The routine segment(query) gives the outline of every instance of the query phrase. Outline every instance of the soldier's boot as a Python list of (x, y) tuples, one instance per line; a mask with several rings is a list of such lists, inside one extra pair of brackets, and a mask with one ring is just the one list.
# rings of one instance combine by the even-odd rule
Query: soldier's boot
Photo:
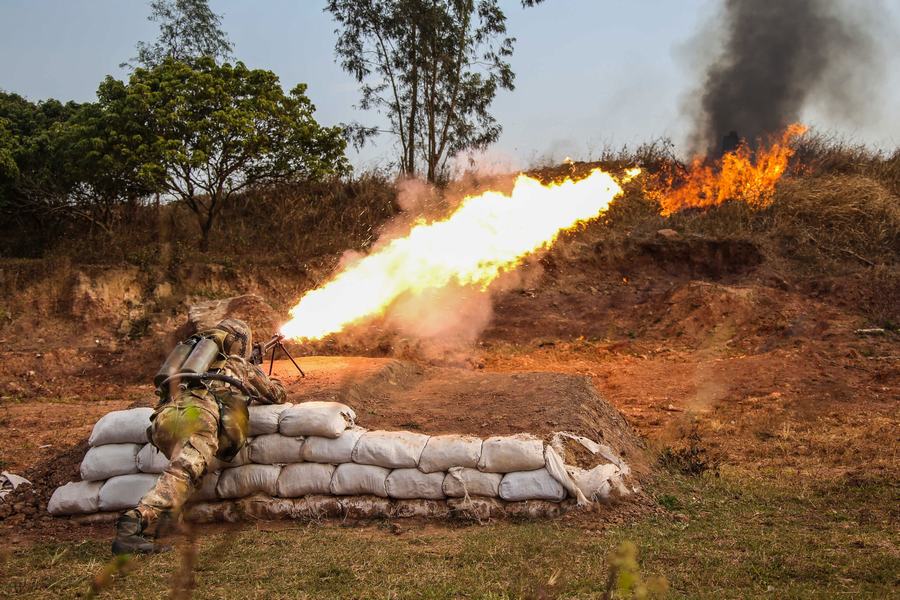
[(120, 516), (116, 525), (116, 536), (112, 545), (112, 551), (113, 555), (130, 554), (153, 554), (168, 551), (171, 547), (158, 544), (144, 536), (141, 515), (137, 510), (129, 510)]

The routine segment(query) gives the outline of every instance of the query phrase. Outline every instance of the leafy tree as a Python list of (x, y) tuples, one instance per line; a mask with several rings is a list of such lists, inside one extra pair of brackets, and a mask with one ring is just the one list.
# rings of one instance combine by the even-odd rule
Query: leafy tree
[(113, 226), (123, 218), (127, 220), (135, 214), (137, 206), (150, 195), (162, 191), (163, 174), (152, 144), (152, 133), (146, 121), (130, 119), (133, 115), (104, 110), (104, 105), (112, 99), (101, 97), (101, 103), (82, 105), (64, 125), (56, 128), (53, 137), (55, 152), (63, 158), (69, 180), (67, 187), (70, 198), (70, 212), (109, 234), (113, 233)]
[[(221, 16), (213, 12), (208, 5), (208, 0), (151, 0), (151, 13), (147, 20), (159, 23), (159, 37), (152, 43), (139, 42), (137, 46), (137, 56), (131, 60), (147, 68), (161, 64), (167, 57), (183, 61), (204, 57), (209, 57), (219, 61), (231, 59), (232, 46), (221, 26)], [(130, 63), (123, 63), (123, 67)]]
[[(505, 16), (496, 0), (329, 0), (326, 8), (342, 27), (336, 46), (336, 54), (345, 70), (353, 75), (361, 85), (361, 108), (378, 110), (386, 114), (389, 124), (388, 132), (395, 136), (400, 149), (400, 167), (404, 173), (414, 175), (423, 166), (428, 180), (434, 182), (445, 173), (447, 159), (468, 149), (482, 149), (499, 137), (501, 128), (488, 110), (499, 89), (513, 90), (514, 75), (507, 60), (512, 55), (514, 39), (506, 36)], [(359, 141), (378, 132), (373, 128), (356, 128)]]
[(68, 179), (63, 175), (66, 165), (54, 148), (53, 139), (55, 131), (67, 122), (81, 106), (72, 102), (65, 104), (55, 100), (34, 103), (16, 94), (0, 92), (0, 161), (6, 166), (0, 167), (0, 206), (8, 211), (30, 213), (51, 211), (65, 196), (64, 182)]
[(11, 131), (7, 119), (0, 118), (0, 189), (16, 180), (19, 174), (18, 167), (15, 158), (18, 148), (18, 141)]
[(0, 237), (0, 252), (14, 251), (20, 255), (40, 254), (42, 240), (29, 233), (38, 230), (45, 236), (52, 236), (58, 227), (72, 217), (68, 210), (70, 176), (65, 158), (54, 143), (54, 136), (81, 107), (75, 103), (64, 104), (55, 100), (32, 102), (16, 94), (0, 92), (0, 221), (3, 231)]
[(110, 161), (110, 183), (114, 183), (117, 172), (138, 174), (137, 186), (158, 184), (163, 193), (183, 203), (196, 215), (200, 229), (200, 250), (208, 250), (210, 232), (223, 204), (229, 197), (252, 186), (290, 180), (313, 180), (350, 171), (344, 153), (346, 142), (340, 127), (321, 127), (313, 117), (315, 108), (305, 94), (306, 86), (301, 84), (285, 95), (276, 75), (270, 71), (249, 69), (242, 63), (218, 65), (209, 57), (187, 63), (168, 58), (152, 69), (137, 68), (127, 83), (108, 78), (97, 93), (107, 122), (138, 130), (116, 130), (117, 140), (109, 146), (116, 157)]

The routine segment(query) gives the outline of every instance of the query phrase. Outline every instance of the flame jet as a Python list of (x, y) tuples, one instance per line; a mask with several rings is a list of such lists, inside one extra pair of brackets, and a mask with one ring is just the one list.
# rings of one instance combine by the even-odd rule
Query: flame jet
[[(281, 326), (281, 333), (288, 338), (298, 340), (317, 340), (351, 325), (382, 314), (401, 296), (442, 288), (452, 283), (486, 289), (500, 274), (517, 266), (529, 254), (552, 245), (560, 233), (593, 219), (605, 212), (611, 201), (622, 193), (619, 182), (608, 173), (596, 168), (584, 179), (543, 185), (536, 179), (520, 174), (509, 196), (493, 191), (465, 198), (456, 210), (446, 219), (429, 222), (418, 222), (405, 237), (400, 237), (341, 271), (329, 282), (305, 294), (290, 311), (291, 320)], [(638, 169), (626, 172), (629, 179), (637, 175)]]

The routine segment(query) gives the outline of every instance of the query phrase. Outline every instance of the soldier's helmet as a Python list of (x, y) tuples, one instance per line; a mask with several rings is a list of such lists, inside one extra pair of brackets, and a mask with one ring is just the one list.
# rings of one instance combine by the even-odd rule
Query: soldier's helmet
[(215, 327), (228, 333), (223, 343), (223, 349), (226, 354), (240, 356), (246, 359), (250, 358), (252, 350), (252, 335), (250, 327), (244, 321), (237, 319), (230, 318), (222, 321)]

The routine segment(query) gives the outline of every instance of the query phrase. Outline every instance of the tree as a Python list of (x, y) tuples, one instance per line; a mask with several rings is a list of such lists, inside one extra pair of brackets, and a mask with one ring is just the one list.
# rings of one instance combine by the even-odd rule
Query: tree
[(11, 131), (8, 120), (0, 117), (0, 189), (2, 189), (16, 180), (19, 174), (18, 166), (15, 159), (18, 148), (18, 141)]
[(4, 175), (0, 177), (0, 208), (11, 213), (35, 213), (51, 211), (67, 194), (64, 182), (68, 179), (64, 172), (66, 165), (54, 148), (53, 137), (57, 129), (65, 124), (81, 106), (73, 102), (65, 104), (53, 99), (34, 103), (16, 94), (0, 92), (0, 161), (4, 166), (0, 169)]
[[(495, 0), (328, 0), (327, 9), (342, 27), (336, 46), (336, 54), (343, 68), (361, 84), (361, 109), (377, 109), (387, 115), (390, 133), (396, 137), (400, 150), (401, 172), (414, 176), (422, 165), (428, 180), (434, 182), (445, 174), (447, 159), (465, 150), (482, 149), (499, 138), (501, 128), (488, 110), (499, 88), (513, 90), (514, 75), (506, 59), (512, 55), (514, 39), (506, 36), (505, 16)], [(376, 128), (357, 128), (360, 140), (377, 132)]]
[[(149, 68), (159, 65), (167, 58), (171, 58), (184, 61), (204, 57), (208, 57), (218, 61), (230, 60), (233, 48), (221, 26), (221, 16), (213, 12), (208, 5), (208, 0), (151, 0), (151, 13), (147, 20), (159, 23), (160, 32), (156, 41), (152, 43), (138, 42), (137, 47), (137, 55), (132, 61)], [(124, 63), (120, 66), (130, 66), (130, 63)]]
[(130, 118), (136, 114), (104, 110), (110, 98), (101, 97), (100, 102), (82, 105), (65, 124), (56, 128), (52, 137), (54, 150), (63, 160), (68, 181), (70, 213), (111, 234), (117, 221), (133, 217), (139, 204), (149, 196), (163, 190), (164, 174), (157, 157), (157, 150), (152, 143), (153, 135), (146, 120)]
[(210, 232), (224, 202), (234, 195), (252, 186), (291, 180), (313, 180), (350, 171), (344, 152), (346, 144), (341, 127), (321, 127), (313, 117), (315, 108), (305, 94), (306, 86), (301, 84), (285, 95), (276, 75), (270, 71), (249, 69), (242, 63), (217, 65), (213, 59), (206, 57), (187, 63), (168, 58), (155, 68), (135, 70), (127, 84), (108, 77), (98, 91), (99, 103), (109, 123), (146, 127), (146, 132), (121, 132), (120, 156), (140, 166), (135, 170), (145, 182), (158, 182), (163, 193), (183, 203), (196, 215), (201, 234), (199, 246), (202, 251), (208, 250)]

